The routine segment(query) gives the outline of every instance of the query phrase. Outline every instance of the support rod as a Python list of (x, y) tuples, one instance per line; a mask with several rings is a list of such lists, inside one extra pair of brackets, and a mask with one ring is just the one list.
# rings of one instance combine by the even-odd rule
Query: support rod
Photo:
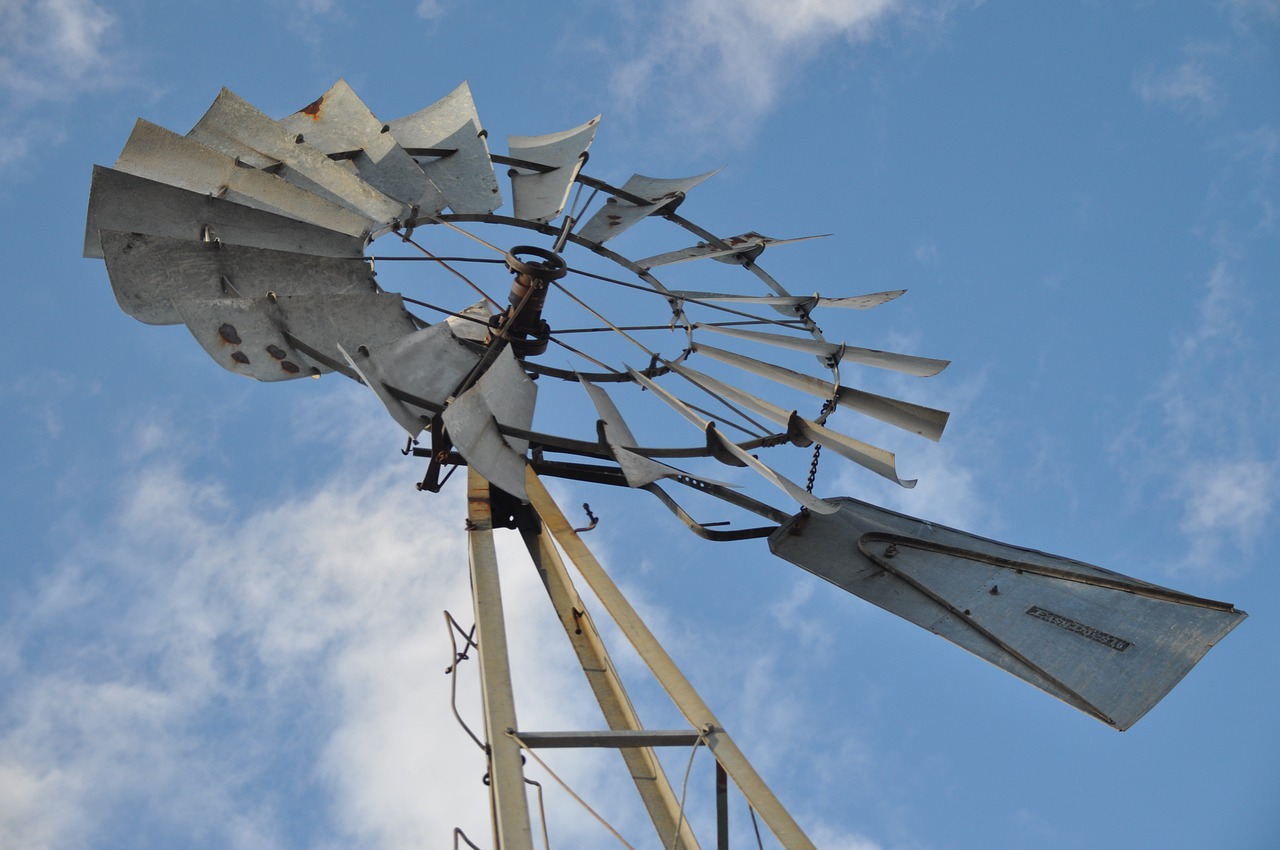
[(526, 470), (526, 487), (531, 504), (542, 520), (546, 529), (577, 567), (580, 573), (689, 723), (696, 729), (704, 732), (707, 745), (749, 803), (761, 815), (784, 850), (817, 850), (813, 844), (759, 775), (661, 645), (576, 533), (533, 470)]
[[(555, 544), (544, 529), (535, 534), (526, 534), (525, 542), (607, 723), (617, 736), (624, 733), (643, 734), (643, 726), (583, 601), (577, 591)], [(656, 741), (651, 738), (643, 747), (619, 749), (664, 850), (699, 850), (699, 845), (686, 819), (680, 817), (679, 801), (652, 747)], [(680, 742), (690, 747), (700, 736), (690, 730), (693, 740)], [(678, 828), (679, 840), (673, 844), (672, 837)]]
[(468, 536), (470, 568), (477, 632), (477, 651), (481, 679), (489, 769), (489, 778), (496, 846), (502, 850), (534, 850), (520, 746), (506, 731), (518, 728), (515, 710), (493, 530), (489, 483), (472, 469), (468, 470)]

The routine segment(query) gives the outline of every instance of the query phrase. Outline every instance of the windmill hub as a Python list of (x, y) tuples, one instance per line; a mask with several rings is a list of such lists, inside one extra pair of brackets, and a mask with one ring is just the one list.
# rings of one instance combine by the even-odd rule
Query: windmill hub
[(486, 343), (491, 343), (496, 336), (507, 340), (518, 358), (541, 354), (547, 350), (551, 329), (541, 316), (550, 282), (564, 277), (568, 271), (565, 261), (555, 252), (534, 246), (521, 245), (508, 250), (505, 259), (508, 269), (515, 275), (509, 295), (509, 306), (506, 312), (493, 317), (490, 322), (492, 329)]

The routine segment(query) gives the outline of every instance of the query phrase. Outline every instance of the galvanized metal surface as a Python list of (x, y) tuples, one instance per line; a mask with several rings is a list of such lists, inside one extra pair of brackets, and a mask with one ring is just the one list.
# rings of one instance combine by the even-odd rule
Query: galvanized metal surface
[(489, 333), (488, 320), (495, 314), (488, 301), (482, 300), (461, 311), (458, 316), (449, 316), (446, 321), (453, 334), (458, 338), (480, 343), (484, 342)]
[(184, 321), (172, 303), (177, 300), (194, 300), (239, 296), (248, 298), (265, 296), (270, 292), (288, 295), (355, 293), (373, 294), (380, 292), (364, 260), (328, 257), (213, 242), (203, 242), (146, 234), (102, 231), (101, 240), (106, 266), (120, 309), (137, 320), (155, 325), (176, 324)]
[(905, 294), (906, 290), (897, 290), (858, 296), (836, 297), (824, 297), (817, 294), (809, 295), (780, 295), (766, 296), (744, 295), (698, 291), (671, 290), (669, 294), (683, 299), (727, 303), (736, 303), (789, 308), (802, 307), (808, 312), (819, 306), (837, 308), (866, 310), (889, 302)]
[[(526, 543), (543, 580), (559, 620), (573, 648), (607, 724), (614, 735), (648, 734), (651, 738), (634, 748), (621, 750), (621, 755), (657, 833), (662, 847), (668, 850), (697, 850), (699, 845), (686, 819), (680, 817), (679, 801), (661, 765), (651, 747), (659, 743), (652, 738), (656, 733), (645, 731), (592, 618), (578, 592), (554, 542), (547, 533), (539, 533), (535, 544), (526, 537)], [(537, 735), (521, 731), (521, 740), (536, 746)], [(684, 736), (700, 737), (696, 731), (683, 731)]]
[[(216, 362), (233, 372), (267, 382), (312, 376), (332, 371), (334, 363), (343, 362), (343, 349), (352, 350), (369, 345), (384, 345), (411, 332), (415, 326), (399, 295), (388, 293), (358, 293), (352, 294), (272, 295), (256, 298), (238, 297), (206, 299), (174, 300), (174, 307), (197, 340)], [(297, 342), (305, 343), (305, 351)]]
[(381, 346), (371, 346), (365, 351), (346, 349), (346, 357), (366, 385), (375, 392), (393, 418), (414, 438), (420, 433), (434, 412), (413, 406), (401, 400), (391, 388), (441, 407), (477, 364), (479, 355), (459, 341), (444, 322), (405, 335)]
[(537, 136), (508, 136), (508, 147), (512, 158), (543, 166), (549, 170), (514, 167), (509, 171), (512, 183), (514, 215), (518, 218), (536, 222), (547, 222), (557, 217), (564, 208), (574, 181), (585, 160), (585, 154), (593, 139), (601, 116), (596, 116), (584, 124), (568, 130)]
[(229, 90), (223, 89), (210, 108), (189, 134), (192, 139), (232, 157), (241, 157), (257, 168), (278, 168), (277, 173), (285, 180), (333, 201), (364, 216), (373, 229), (389, 226), (408, 215), (408, 206), (376, 190), (358, 176), (330, 159), (321, 151), (305, 142)]
[(115, 165), (115, 169), (192, 191), (211, 195), (252, 208), (264, 210), (361, 238), (368, 235), (370, 226), (364, 217), (336, 203), (290, 183), (271, 173), (242, 165), (234, 159), (186, 137), (140, 119)]
[(716, 173), (718, 170), (683, 178), (655, 178), (635, 174), (620, 188), (623, 193), (646, 203), (640, 204), (610, 195), (605, 203), (582, 227), (578, 233), (580, 237), (601, 244), (615, 237), (658, 210), (679, 202), (693, 188)]
[(637, 442), (618, 409), (603, 387), (594, 384), (582, 378), (581, 383), (591, 399), (603, 428), (603, 435), (630, 487), (641, 487), (666, 477), (682, 474), (674, 468), (627, 450), (638, 446)]
[(525, 430), (531, 428), (537, 390), (510, 350), (505, 347), (476, 383), (452, 401), (443, 413), (444, 423), (458, 451), (477, 472), (508, 493), (526, 501), (524, 478), (528, 441), (521, 438), (504, 436), (498, 424)]
[(763, 463), (724, 435), (715, 427), (715, 423), (705, 420), (680, 400), (635, 370), (629, 369), (633, 378), (696, 426), (703, 430), (709, 445), (719, 447), (717, 456), (722, 459), (726, 456), (737, 461), (740, 465), (749, 467), (767, 481), (804, 507), (816, 513), (832, 513), (836, 508), (818, 498)]
[(328, 370), (292, 347), (283, 332), (280, 310), (269, 298), (232, 298), (178, 301), (174, 306), (192, 334), (213, 360), (231, 372), (262, 381), (279, 381), (319, 375)]
[(937, 374), (949, 365), (950, 361), (901, 354), (773, 333), (755, 331), (731, 327), (721, 327), (700, 323), (694, 325), (696, 329), (768, 345), (810, 353), (821, 358), (853, 363), (894, 371), (919, 377), (930, 377)]
[(699, 343), (695, 341), (692, 347), (695, 352), (823, 399), (834, 399), (837, 405), (847, 408), (935, 441), (939, 440), (949, 418), (946, 412), (843, 386), (838, 387), (832, 383), (769, 363)]
[(799, 416), (795, 411), (787, 411), (774, 404), (686, 366), (672, 363), (671, 369), (696, 384), (752, 410), (786, 428), (789, 434), (826, 447), (871, 471), (906, 488), (915, 487), (915, 479), (900, 479), (896, 470), (896, 459), (893, 453), (840, 433)]
[(504, 850), (532, 850), (533, 843), (520, 746), (507, 732), (519, 728), (513, 695), (502, 599), (493, 531), (489, 484), (475, 469), (468, 470), (468, 545), (486, 736), (489, 758), (489, 785), (492, 798), (496, 845)]
[(720, 246), (710, 241), (674, 251), (656, 255), (635, 261), (638, 266), (647, 269), (698, 259), (711, 258), (726, 258), (738, 255), (754, 255), (768, 246), (794, 243), (823, 237), (819, 235), (782, 239), (774, 238), (752, 231), (739, 235), (718, 240)]
[(1133, 725), (1180, 681), (1207, 651), (1247, 616), (1228, 604), (1200, 599), (1079, 562), (982, 538), (846, 498), (832, 500), (840, 511), (828, 516), (795, 517), (770, 537), (771, 551), (838, 586), (939, 635), (1121, 731)]
[(196, 241), (213, 241), (330, 257), (363, 257), (363, 239), (297, 220), (100, 166), (94, 166), (86, 228), (84, 257), (103, 258), (100, 231), (136, 232)]
[(390, 133), (400, 145), (410, 151), (439, 151), (432, 154), (414, 154), (424, 172), (443, 193), (450, 209), (459, 214), (489, 214), (502, 205), (503, 199), (491, 161), (485, 136), (468, 85), (465, 81), (448, 95), (425, 109), (389, 122)]
[(579, 537), (534, 472), (527, 470), (527, 487), (530, 503), (541, 519), (547, 532), (554, 538), (652, 673), (693, 728), (703, 733), (707, 746), (737, 785), (746, 800), (760, 815), (784, 850), (816, 850), (813, 844), (759, 775), (715, 716)]
[(347, 84), (344, 80), (339, 80), (321, 97), (306, 107), (278, 122), (283, 128), (329, 156), (339, 155), (352, 165), (361, 179), (380, 192), (418, 210), (418, 214), (435, 215), (447, 206), (445, 196), (426, 175), (418, 164), (399, 144), (387, 125), (380, 121)]

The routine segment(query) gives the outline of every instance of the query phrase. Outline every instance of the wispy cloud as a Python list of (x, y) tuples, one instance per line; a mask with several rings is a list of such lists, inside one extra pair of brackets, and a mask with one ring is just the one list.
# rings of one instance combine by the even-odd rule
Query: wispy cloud
[(42, 111), (47, 105), (73, 102), (88, 93), (114, 88), (122, 82), (122, 56), (115, 51), (116, 17), (94, 0), (3, 0), (0, 4), (0, 172), (28, 158), (38, 138), (58, 139), (61, 125)]
[(778, 100), (793, 75), (824, 50), (869, 41), (905, 5), (898, 0), (807, 0), (795, 3), (779, 3), (768, 0), (668, 0), (648, 15), (633, 6), (635, 42), (623, 50), (629, 57), (614, 73), (612, 83), (616, 95), (632, 104), (668, 102), (679, 118), (696, 126), (727, 125), (728, 134), (745, 129)]
[(1214, 579), (1232, 574), (1270, 528), (1280, 484), (1280, 467), (1266, 436), (1276, 419), (1273, 401), (1255, 388), (1270, 377), (1251, 365), (1257, 344), (1250, 336), (1242, 319), (1249, 314), (1249, 303), (1229, 261), (1223, 259), (1208, 273), (1196, 325), (1182, 333), (1161, 380), (1138, 412), (1139, 418), (1112, 444), (1113, 454), (1125, 457), (1131, 486), (1159, 501), (1172, 501), (1180, 517), (1178, 527), (1186, 544), (1182, 557), (1168, 562), (1168, 571)]
[(72, 99), (82, 93), (113, 85), (117, 81), (116, 60), (111, 47), (116, 18), (102, 6), (90, 0), (10, 0), (0, 6), (0, 86), (14, 102), (21, 104), (39, 101)]
[[(160, 443), (143, 427), (135, 471), (120, 485), (120, 510), (76, 541), (17, 616), (5, 623), (0, 638), (15, 651), (0, 656), (0, 845), (41, 850), (80, 846), (217, 846), (243, 848), (345, 844), (399, 848), (444, 844), (456, 824), (479, 838), (488, 830), (484, 756), (454, 721), (448, 702), (448, 643), (441, 611), (447, 608), (467, 624), (471, 620), (460, 488), (427, 502), (404, 481), (404, 468), (372, 463), (356, 438), (349, 448), (363, 463), (325, 476), (307, 493), (273, 492), (270, 504), (249, 506), (218, 481), (195, 477), (179, 463), (179, 437)], [(567, 655), (533, 569), (504, 574), (522, 715), (535, 728), (587, 728), (586, 702), (563, 697), (585, 687)], [(560, 839), (592, 843), (593, 827), (577, 811), (559, 812)], [(473, 665), (464, 665), (460, 712), (479, 725)], [(586, 788), (610, 786), (596, 775), (601, 757), (579, 760)], [(503, 557), (520, 558), (518, 540), (506, 539)], [(296, 809), (326, 813), (297, 824)]]
[(442, 0), (420, 0), (415, 13), (421, 18), (427, 20), (434, 20), (444, 16), (447, 10)]
[(1201, 60), (1193, 58), (1174, 68), (1161, 71), (1147, 69), (1135, 75), (1133, 85), (1135, 91), (1143, 101), (1183, 109), (1211, 110), (1217, 105), (1218, 85)]
[[(442, 611), (448, 609), (466, 626), (472, 619), (460, 486), (429, 497), (409, 487), (403, 460), (370, 449), (394, 445), (394, 428), (361, 386), (318, 395), (298, 409), (293, 436), (306, 447), (339, 437), (341, 465), (297, 492), (284, 486), (256, 493), (189, 469), (182, 430), (140, 422), (120, 452), (131, 472), (117, 483), (115, 511), (67, 540), (65, 557), (45, 568), (41, 585), (0, 623), (0, 846), (44, 850), (89, 846), (214, 846), (237, 849), (371, 845), (389, 850), (446, 844), (455, 825), (487, 844), (488, 821), (484, 755), (457, 725), (449, 705), (449, 646)], [(804, 666), (791, 657), (797, 647), (756, 634), (752, 651), (742, 651), (741, 639), (707, 634), (703, 620), (673, 619), (642, 587), (631, 596), (654, 629), (678, 645), (733, 641), (735, 652), (697, 654), (696, 677), (712, 683), (707, 697), (742, 718), (733, 732), (763, 770), (790, 762), (789, 749), (772, 731), (801, 723)], [(601, 722), (537, 577), (514, 531), (498, 537), (520, 725), (532, 729), (590, 729)], [(547, 760), (638, 847), (653, 834), (614, 753), (555, 753)], [(609, 836), (532, 764), (526, 772), (546, 786), (548, 819), (556, 846), (598, 846)], [(459, 670), (459, 711), (477, 731), (481, 722), (474, 655)], [(643, 718), (677, 718), (673, 708), (642, 685), (633, 696)], [(618, 646), (616, 629), (605, 629), (619, 667), (634, 687), (639, 662)], [(778, 681), (795, 681), (794, 698), (777, 698)], [(859, 838), (843, 836), (850, 848), (875, 847)], [(824, 642), (821, 634), (806, 630), (803, 645)], [(793, 610), (810, 602), (803, 591), (788, 603)], [(669, 767), (678, 786), (684, 764)]]

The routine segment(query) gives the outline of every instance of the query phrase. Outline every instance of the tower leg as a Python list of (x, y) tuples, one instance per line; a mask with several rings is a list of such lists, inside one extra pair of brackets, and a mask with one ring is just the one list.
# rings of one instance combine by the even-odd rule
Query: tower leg
[(702, 732), (707, 746), (749, 803), (767, 824), (785, 850), (817, 850), (813, 844), (759, 775), (658, 641), (573, 529), (536, 474), (529, 467), (526, 477), (526, 486), (531, 505), (543, 521), (545, 529), (575, 565), (584, 579), (692, 727)]
[[(553, 604), (610, 729), (640, 731), (643, 727), (621, 680), (554, 543), (547, 534), (540, 531), (535, 534), (525, 532), (525, 542), (538, 569)], [(663, 850), (698, 850), (699, 845), (686, 819), (681, 817), (679, 800), (652, 747), (628, 747), (619, 749), (657, 832)], [(673, 843), (672, 837), (678, 830), (679, 840)]]
[(468, 537), (470, 570), (477, 631), (477, 650), (482, 688), (486, 738), (489, 762), (489, 777), (496, 846), (502, 850), (532, 850), (533, 842), (520, 747), (506, 732), (518, 728), (512, 689), (501, 592), (499, 583), (488, 482), (473, 470), (468, 470)]

